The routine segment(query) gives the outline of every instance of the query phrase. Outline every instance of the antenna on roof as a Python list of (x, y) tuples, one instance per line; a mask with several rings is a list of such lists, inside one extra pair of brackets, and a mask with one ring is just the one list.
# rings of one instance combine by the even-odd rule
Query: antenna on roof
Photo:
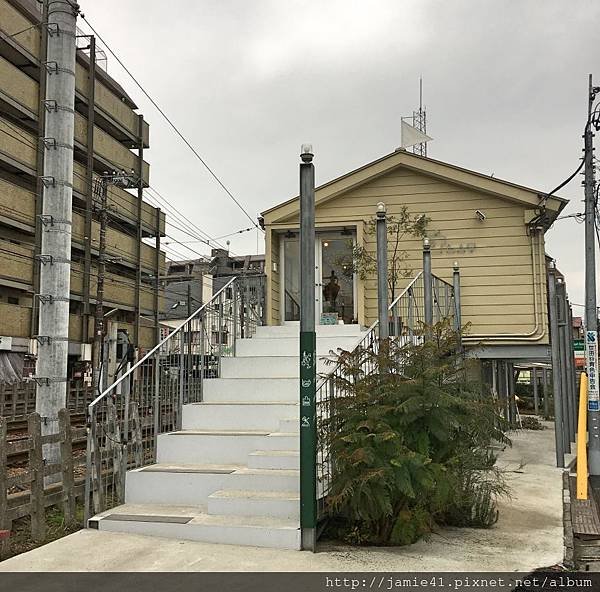
[[(422, 156), (427, 156), (427, 142), (433, 139), (426, 134), (426, 111), (423, 105), (423, 94), (422, 77), (419, 78), (419, 110), (413, 111), (413, 115), (401, 118), (401, 149), (412, 148), (412, 153)], [(412, 124), (407, 121), (412, 119)]]

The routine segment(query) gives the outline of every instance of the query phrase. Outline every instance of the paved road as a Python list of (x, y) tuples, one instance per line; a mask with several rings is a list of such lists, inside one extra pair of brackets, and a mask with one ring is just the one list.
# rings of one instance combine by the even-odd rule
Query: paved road
[(497, 525), (489, 530), (463, 529), (443, 529), (428, 540), (403, 548), (372, 548), (360, 549), (343, 546), (328, 546), (318, 554), (303, 552), (219, 545), (95, 531), (81, 531), (37, 549), (0, 563), (0, 571), (452, 571), (526, 571), (559, 563), (563, 558), (561, 472), (554, 467), (554, 434), (550, 423), (547, 430), (522, 432), (513, 436), (514, 446), (501, 454), (499, 465), (507, 469), (514, 497), (501, 503), (501, 516)]

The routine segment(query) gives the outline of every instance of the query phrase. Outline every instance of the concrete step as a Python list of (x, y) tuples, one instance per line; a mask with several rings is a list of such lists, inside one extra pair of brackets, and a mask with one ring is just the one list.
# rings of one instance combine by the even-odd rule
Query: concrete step
[[(260, 338), (285, 338), (299, 335), (299, 323), (291, 323), (278, 326), (273, 325), (269, 326), (258, 326), (256, 329), (255, 337)], [(336, 337), (359, 336), (364, 330), (359, 324), (349, 324), (347, 325), (317, 325), (316, 328), (317, 337)]]
[(208, 496), (212, 493), (229, 485), (228, 477), (234, 472), (242, 468), (240, 465), (195, 465), (156, 464), (130, 471), (126, 474), (126, 483), (125, 502), (132, 504), (206, 505)]
[(283, 491), (289, 491), (298, 492), (300, 484), (300, 475), (298, 469), (264, 469), (248, 468), (244, 467), (230, 474), (227, 479), (227, 486), (221, 489), (229, 488), (239, 490)]
[[(221, 374), (222, 378), (299, 378), (299, 356), (283, 356), (277, 357), (276, 362), (272, 357), (264, 356), (246, 356), (248, 357), (223, 358), (221, 364)], [(320, 358), (317, 363), (317, 373), (326, 372), (331, 366), (326, 364), (324, 359)]]
[(156, 464), (127, 472), (126, 480), (126, 503), (141, 504), (206, 505), (208, 496), (216, 491), (224, 489), (280, 491), (299, 491), (299, 470), (276, 470), (252, 469), (236, 465), (188, 465)]
[(299, 433), (284, 433), (254, 430), (181, 430), (181, 431), (162, 434), (158, 436), (157, 462), (161, 464), (245, 464), (250, 453), (255, 451), (278, 450), (299, 450)]
[(280, 431), (280, 422), (284, 419), (296, 419), (293, 431), (297, 430), (297, 421), (299, 405), (294, 402), (285, 403), (271, 402), (235, 402), (207, 402), (191, 404), (183, 406), (182, 425), (182, 430), (259, 430)]
[(271, 401), (284, 402), (291, 401), (295, 402), (299, 400), (299, 378), (217, 378), (204, 381), (204, 402), (238, 401)]
[(121, 532), (177, 539), (224, 544), (242, 545), (300, 550), (300, 538), (299, 523), (297, 519), (285, 519), (260, 516), (210, 515), (202, 506), (148, 505), (125, 504), (96, 516), (89, 521), (90, 527), (104, 531)]
[[(273, 357), (286, 356), (299, 356), (299, 336), (293, 337), (284, 337), (275, 339), (271, 337), (255, 337), (251, 339), (242, 339), (237, 341), (236, 346), (236, 357), (257, 356), (269, 356)], [(320, 355), (328, 355), (332, 350), (335, 354), (340, 350), (352, 351), (360, 340), (361, 334), (351, 336), (317, 337), (317, 353)]]
[(272, 518), (279, 518), (293, 520), (299, 520), (300, 510), (300, 500), (298, 491), (266, 491), (244, 490), (231, 490), (227, 489), (215, 492), (209, 496), (207, 510), (209, 514), (218, 515), (251, 516), (260, 516)]
[(299, 470), (300, 463), (299, 450), (271, 450), (269, 451), (257, 451), (251, 452), (248, 456), (248, 468), (274, 470)]

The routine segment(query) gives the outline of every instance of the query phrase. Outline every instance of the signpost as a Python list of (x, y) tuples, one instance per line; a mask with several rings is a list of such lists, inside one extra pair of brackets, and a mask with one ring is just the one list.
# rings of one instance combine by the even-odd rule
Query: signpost
[(300, 268), (301, 291), (300, 314), (300, 435), (300, 521), (302, 549), (316, 551), (317, 506), (316, 499), (316, 455), (317, 443), (316, 420), (316, 347), (315, 316), (315, 221), (314, 217), (315, 183), (312, 146), (305, 144), (302, 148), (300, 170), (300, 251), (301, 257)]
[(598, 383), (598, 346), (597, 341), (598, 335), (596, 331), (586, 331), (586, 355), (588, 383), (588, 411), (600, 411), (600, 395)]

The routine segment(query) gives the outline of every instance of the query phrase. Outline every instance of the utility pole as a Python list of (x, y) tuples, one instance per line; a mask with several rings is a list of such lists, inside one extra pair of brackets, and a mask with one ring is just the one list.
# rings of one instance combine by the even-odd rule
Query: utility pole
[(593, 115), (592, 111), (594, 98), (600, 91), (600, 87), (594, 87), (592, 83), (592, 74), (589, 78), (588, 105), (588, 117), (584, 135), (584, 178), (585, 200), (585, 299), (586, 350), (588, 377), (588, 422), (589, 428), (588, 453), (589, 474), (593, 476), (600, 476), (600, 399), (598, 387), (598, 333), (596, 291), (595, 254), (595, 226), (596, 222), (595, 201), (594, 155), (592, 123)]
[[(58, 411), (66, 406), (68, 372), (67, 368), (69, 317), (73, 169), (74, 115), (76, 51), (76, 22), (79, 7), (72, 1), (56, 0), (48, 4), (47, 41), (47, 58), (44, 64), (46, 93), (44, 102), (45, 137), (41, 138), (44, 160), (42, 181), (43, 185), (43, 200), (40, 218), (41, 238), (41, 251), (37, 258), (40, 262), (40, 293), (36, 295), (39, 301), (38, 348), (36, 371), (36, 410), (42, 418), (42, 435), (58, 434)], [(50, 465), (61, 461), (59, 444), (46, 444), (44, 448), (45, 462)]]
[(301, 548), (307, 550), (316, 551), (317, 504), (316, 499), (317, 490), (316, 477), (316, 343), (315, 320), (315, 173), (313, 162), (312, 145), (304, 144), (301, 151), (300, 178), (300, 251), (301, 257), (300, 274), (301, 296), (300, 321), (300, 502)]
[(107, 209), (107, 199), (108, 183), (106, 175), (95, 180), (94, 193), (100, 197), (99, 214), (99, 221), (100, 225), (99, 234), (99, 246), (97, 282), (96, 301), (94, 325), (94, 336), (92, 370), (93, 397), (98, 396), (100, 389), (100, 383), (104, 334), (104, 315), (103, 311), (104, 291), (105, 274), (106, 266), (105, 255), (106, 245)]
[(103, 308), (104, 304), (104, 287), (106, 271), (106, 236), (108, 220), (108, 188), (110, 184), (124, 188), (134, 187), (138, 181), (133, 174), (129, 174), (122, 172), (105, 173), (97, 179), (94, 188), (94, 193), (99, 199), (98, 213), (99, 217), (99, 244), (96, 302), (94, 325), (94, 336), (92, 369), (93, 375), (93, 389), (94, 397), (101, 393), (100, 377), (104, 369), (103, 348), (105, 335), (104, 316)]

